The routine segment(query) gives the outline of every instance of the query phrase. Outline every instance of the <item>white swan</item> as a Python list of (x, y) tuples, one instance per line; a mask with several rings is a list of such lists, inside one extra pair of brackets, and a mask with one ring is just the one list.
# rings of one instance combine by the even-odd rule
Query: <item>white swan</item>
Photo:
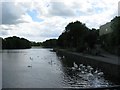
[(98, 75), (101, 76), (105, 73), (102, 72), (99, 72)]
[(80, 64), (79, 67), (82, 67), (83, 65), (84, 64)]
[(65, 56), (61, 57), (64, 58), (65, 58)]
[(94, 76), (91, 72), (87, 74), (87, 79), (90, 80), (94, 80)]
[(78, 66), (74, 61), (72, 69), (74, 70), (78, 69)]
[(78, 68), (78, 65), (74, 62), (73, 64), (75, 68)]
[(98, 70), (97, 70), (93, 73), (96, 74), (98, 73)]
[(87, 68), (88, 69), (90, 69), (92, 67), (88, 65)]

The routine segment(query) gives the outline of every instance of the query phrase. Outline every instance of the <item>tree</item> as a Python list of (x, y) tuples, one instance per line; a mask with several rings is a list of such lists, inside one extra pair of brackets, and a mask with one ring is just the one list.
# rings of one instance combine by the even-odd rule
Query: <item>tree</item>
[(98, 43), (97, 40), (98, 42), (99, 32), (99, 31), (93, 28), (92, 30), (89, 30), (85, 38), (85, 42), (87, 43), (88, 47), (92, 48), (90, 49), (94, 48), (94, 45)]
[(31, 45), (34, 46), (41, 46), (42, 43), (40, 42), (31, 42)]
[(48, 48), (52, 48), (57, 46), (56, 43), (57, 43), (57, 39), (51, 39), (44, 41), (42, 44), (42, 46)]
[(59, 36), (58, 41), (58, 46), (62, 47), (63, 48), (75, 48), (79, 51), (84, 51), (81, 49), (85, 49), (84, 45), (85, 47), (85, 40), (84, 40), (88, 32), (89, 28), (86, 27), (85, 24), (84, 24), (79, 21), (75, 21), (77, 22), (72, 22), (68, 24), (65, 28), (64, 32)]
[(59, 37), (57, 41), (57, 45), (60, 47), (64, 48), (68, 46), (67, 39), (67, 33), (65, 32), (63, 32)]
[(31, 42), (28, 40), (23, 38), (19, 38), (19, 37), (14, 36), (12, 37), (8, 37), (2, 40), (2, 48), (5, 49), (22, 49), (31, 48)]
[(3, 38), (0, 37), (0, 49), (2, 49), (2, 44)]

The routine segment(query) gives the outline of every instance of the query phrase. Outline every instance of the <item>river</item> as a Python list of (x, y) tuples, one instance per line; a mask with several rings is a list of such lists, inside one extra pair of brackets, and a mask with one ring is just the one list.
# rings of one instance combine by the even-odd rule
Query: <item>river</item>
[(32, 49), (28, 49), (10, 50), (3, 50), (2, 53), (2, 87), (5, 88), (59, 88), (78, 87), (82, 88), (89, 87), (95, 87), (108, 86), (113, 85), (113, 83), (107, 80), (105, 80), (103, 76), (98, 76), (92, 75), (90, 79), (88, 77), (88, 73), (83, 74), (80, 70), (78, 70), (74, 69), (74, 65), (75, 64), (74, 60), (72, 63), (74, 64), (71, 65), (67, 65), (70, 64), (65, 62), (65, 57), (58, 56), (55, 51), (54, 53), (52, 50), (53, 49), (37, 48), (30, 48)]

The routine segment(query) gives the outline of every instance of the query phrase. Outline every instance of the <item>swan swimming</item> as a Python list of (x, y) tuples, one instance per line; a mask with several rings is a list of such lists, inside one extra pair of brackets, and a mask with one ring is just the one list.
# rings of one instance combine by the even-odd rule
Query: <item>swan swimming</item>
[(75, 68), (78, 68), (78, 65), (74, 62), (73, 64)]
[(72, 69), (74, 70), (78, 69), (78, 66), (74, 61)]
[(101, 76), (105, 73), (102, 72), (99, 72), (98, 75)]
[(30, 56), (30, 60), (33, 60), (32, 56), (31, 58)]

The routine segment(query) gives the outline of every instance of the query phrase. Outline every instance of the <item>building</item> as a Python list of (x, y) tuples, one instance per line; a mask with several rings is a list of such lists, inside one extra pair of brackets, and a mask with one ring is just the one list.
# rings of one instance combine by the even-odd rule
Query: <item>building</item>
[(111, 22), (109, 22), (101, 26), (100, 27), (99, 34), (100, 36), (103, 35), (107, 34), (112, 32), (111, 26)]

